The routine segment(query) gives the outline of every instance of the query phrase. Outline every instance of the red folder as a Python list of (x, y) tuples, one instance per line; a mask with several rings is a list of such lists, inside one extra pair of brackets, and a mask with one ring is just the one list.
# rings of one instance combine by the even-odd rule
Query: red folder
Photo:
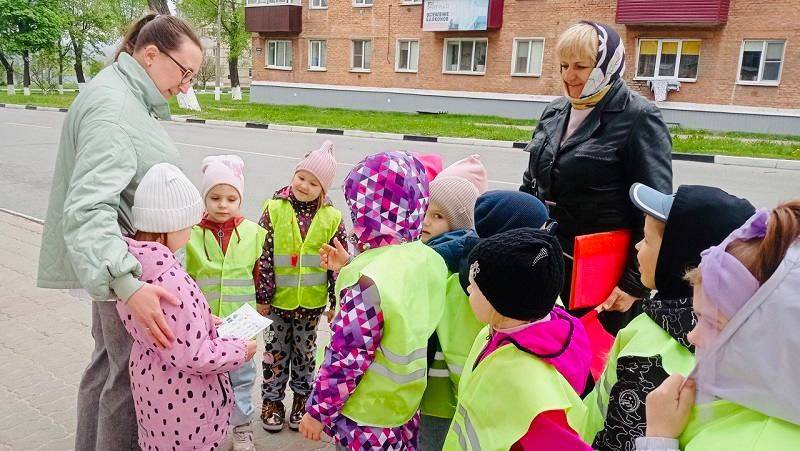
[(611, 334), (607, 332), (599, 321), (597, 310), (591, 310), (579, 319), (583, 325), (588, 335), (592, 355), (590, 369), (594, 380), (598, 381), (605, 367), (608, 357), (609, 352), (613, 346), (615, 338)]
[(631, 237), (631, 232), (627, 230), (618, 230), (575, 237), (574, 246), (573, 263), (569, 306), (570, 310), (596, 307), (606, 300), (618, 283), (626, 267)]

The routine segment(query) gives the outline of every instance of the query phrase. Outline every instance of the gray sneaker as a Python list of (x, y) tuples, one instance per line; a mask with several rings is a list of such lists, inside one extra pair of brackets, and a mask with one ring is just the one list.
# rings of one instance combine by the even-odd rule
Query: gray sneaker
[(255, 448), (253, 440), (253, 430), (250, 422), (243, 425), (238, 426), (233, 429), (233, 444), (232, 451), (255, 451)]

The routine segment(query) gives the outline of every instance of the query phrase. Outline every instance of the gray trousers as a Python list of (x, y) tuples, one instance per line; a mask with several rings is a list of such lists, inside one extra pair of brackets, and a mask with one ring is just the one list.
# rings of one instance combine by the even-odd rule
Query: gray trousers
[(75, 447), (76, 451), (138, 450), (138, 429), (129, 376), (129, 358), (133, 340), (124, 327), (118, 315), (114, 301), (92, 301), (92, 334), (95, 344), (91, 360), (82, 377), (78, 392), (78, 416)]
[(265, 350), (262, 365), (263, 372), (262, 397), (265, 402), (280, 401), (284, 399), (287, 383), (294, 394), (301, 396), (309, 396), (313, 388), (316, 347), (316, 326), (319, 319), (287, 319), (275, 313), (271, 313), (268, 318), (274, 321), (264, 332), (265, 342)]

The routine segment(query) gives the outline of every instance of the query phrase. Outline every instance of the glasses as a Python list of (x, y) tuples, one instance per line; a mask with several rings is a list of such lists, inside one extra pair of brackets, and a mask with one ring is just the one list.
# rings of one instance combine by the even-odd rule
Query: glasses
[(170, 54), (163, 50), (158, 49), (167, 56), (181, 69), (183, 73), (180, 84), (183, 85), (187, 84), (193, 81), (194, 74), (193, 70), (189, 69), (185, 67), (170, 55)]

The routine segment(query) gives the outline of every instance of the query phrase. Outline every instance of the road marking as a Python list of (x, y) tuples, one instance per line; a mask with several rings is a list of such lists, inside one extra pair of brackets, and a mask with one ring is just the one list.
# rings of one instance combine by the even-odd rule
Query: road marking
[(47, 129), (51, 129), (54, 127), (47, 126), (43, 126), (39, 125), (31, 124), (20, 123), (6, 122), (6, 124), (27, 127), (40, 128)]
[(33, 222), (43, 225), (44, 224), (44, 220), (27, 215), (23, 213), (8, 209), (4, 208), (0, 208), (0, 212), (2, 212), (14, 216)]
[[(243, 150), (231, 148), (194, 144), (182, 142), (177, 142), (174, 144), (181, 146), (222, 151), (240, 153), (250, 155), (283, 159), (299, 161), (303, 158), (289, 156)], [(493, 180), (489, 180), (489, 183), (501, 185), (519, 186), (519, 182), (512, 182)], [(337, 165), (349, 167), (355, 166), (355, 164), (338, 162)]]

